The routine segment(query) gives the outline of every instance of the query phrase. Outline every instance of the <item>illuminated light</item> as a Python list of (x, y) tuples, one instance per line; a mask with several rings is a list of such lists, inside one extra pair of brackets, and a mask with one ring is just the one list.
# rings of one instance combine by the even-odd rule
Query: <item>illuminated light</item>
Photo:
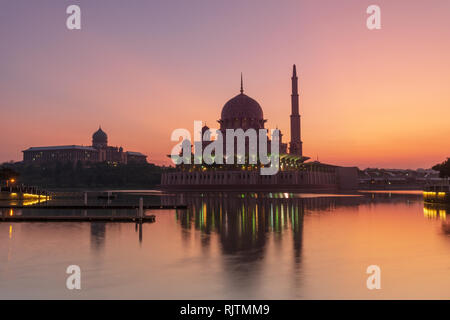
[(15, 182), (15, 179), (10, 179), (10, 182), (13, 183)]
[(36, 204), (42, 203), (47, 201), (51, 199), (49, 197), (45, 197), (47, 198), (43, 198), (34, 200), (29, 200), (23, 201), (23, 205), (26, 206), (30, 206)]
[(256, 232), (255, 233), (256, 229), (256, 224), (254, 212), (253, 211), (252, 218), (252, 235), (255, 236)]
[(424, 216), (428, 218), (436, 218), (438, 214), (438, 211), (435, 209), (424, 208)]
[(13, 197), (16, 197), (17, 195), (17, 193), (11, 193), (12, 198)]
[(13, 216), (13, 209), (10, 209), (9, 215), (12, 216)]
[(9, 230), (9, 239), (12, 239), (12, 225), (10, 225)]
[(40, 195), (34, 194), (24, 193), (23, 196), (24, 199), (30, 198), (31, 199), (45, 199), (49, 200), (47, 199), (51, 198), (44, 195)]
[(202, 207), (203, 211), (202, 209), (203, 213), (203, 222), (206, 227), (207, 221), (207, 208), (206, 203), (203, 203), (203, 209)]
[(436, 192), (424, 191), (423, 194), (425, 196), (435, 196), (438, 194)]

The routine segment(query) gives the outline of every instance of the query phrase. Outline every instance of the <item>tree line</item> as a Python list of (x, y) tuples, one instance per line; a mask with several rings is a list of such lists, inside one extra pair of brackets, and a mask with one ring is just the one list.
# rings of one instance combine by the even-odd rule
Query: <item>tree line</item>
[(113, 188), (146, 188), (153, 187), (160, 184), (161, 175), (164, 170), (170, 170), (172, 169), (145, 163), (132, 163), (126, 164), (102, 162), (100, 163), (84, 163), (80, 161), (76, 162), (77, 163), (56, 161), (52, 162), (39, 164), (13, 163), (5, 163), (0, 166), (0, 180), (4, 181), (14, 178), (18, 184), (22, 184), (32, 186), (39, 186), (45, 188), (80, 188), (85, 187), (100, 188), (104, 187)]
[[(145, 163), (134, 163), (124, 164), (103, 162), (99, 163), (85, 163), (78, 161), (77, 163), (56, 161), (42, 164), (27, 164), (22, 162), (14, 163), (3, 163), (0, 167), (0, 183), (4, 185), (7, 180), (15, 179), (15, 183), (31, 186), (39, 186), (45, 188), (83, 188), (87, 187), (96, 188), (150, 188), (160, 184), (161, 179), (161, 175), (164, 170), (174, 170), (173, 168), (161, 167), (153, 164)], [(432, 167), (432, 169), (440, 172), (440, 177), (445, 178), (450, 178), (450, 157), (444, 161)]]
[(445, 161), (432, 167), (432, 169), (440, 172), (440, 177), (445, 178), (449, 178), (450, 176), (450, 158), (448, 158)]

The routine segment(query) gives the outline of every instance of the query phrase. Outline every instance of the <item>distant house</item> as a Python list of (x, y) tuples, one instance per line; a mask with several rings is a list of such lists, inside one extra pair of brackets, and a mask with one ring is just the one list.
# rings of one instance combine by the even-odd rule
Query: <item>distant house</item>
[(69, 145), (63, 146), (31, 147), (23, 151), (23, 161), (26, 163), (40, 163), (53, 161), (74, 162), (80, 161), (87, 162), (101, 162), (126, 163), (133, 162), (146, 163), (147, 156), (138, 152), (124, 152), (123, 147), (116, 147), (108, 146), (108, 135), (100, 128), (92, 135), (92, 146)]
[(439, 177), (439, 172), (429, 169), (407, 170), (409, 169), (392, 169), (370, 168), (359, 171), (359, 186), (377, 186), (400, 185), (422, 185), (442, 180)]
[(147, 156), (139, 152), (126, 151), (127, 158), (127, 162), (130, 163), (143, 163), (147, 162), (146, 160)]

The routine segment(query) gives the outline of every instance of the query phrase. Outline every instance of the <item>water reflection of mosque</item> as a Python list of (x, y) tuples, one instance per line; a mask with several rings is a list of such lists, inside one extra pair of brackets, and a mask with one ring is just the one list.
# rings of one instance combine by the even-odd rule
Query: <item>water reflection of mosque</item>
[[(333, 211), (338, 207), (352, 207), (356, 209), (360, 204), (405, 202), (405, 195), (377, 194), (369, 196), (347, 196), (325, 197), (317, 196), (307, 197), (303, 195), (288, 193), (184, 193), (175, 195), (162, 197), (162, 204), (186, 204), (189, 209), (177, 211), (177, 220), (185, 230), (196, 229), (205, 234), (215, 233), (219, 234), (223, 252), (232, 254), (249, 251), (264, 247), (267, 233), (282, 233), (287, 230), (292, 230), (294, 249), (296, 256), (300, 254), (302, 237), (304, 213), (319, 211)], [(409, 195), (408, 201), (414, 202), (421, 198), (416, 195)], [(251, 255), (246, 255), (245, 259), (252, 259)], [(205, 237), (204, 241), (205, 245), (209, 240)], [(257, 254), (258, 250), (253, 252)]]
[(305, 211), (311, 205), (319, 207), (328, 208), (331, 204), (318, 199), (311, 199), (311, 201), (304, 201), (304, 199), (293, 199), (277, 197), (262, 197), (258, 194), (247, 193), (245, 194), (211, 194), (181, 195), (182, 199), (187, 205), (189, 209), (177, 211), (177, 221), (181, 226), (185, 236), (189, 237), (190, 232), (194, 229), (202, 233), (201, 246), (205, 249), (209, 247), (212, 239), (211, 234), (213, 233), (217, 235), (225, 270), (229, 271), (224, 274), (230, 278), (226, 285), (231, 286), (251, 288), (258, 285), (257, 277), (263, 270), (262, 262), (265, 257), (271, 233), (275, 243), (280, 243), (288, 232), (292, 238), (294, 266), (296, 270), (301, 267), (303, 232), (303, 219)]
[(180, 224), (186, 229), (190, 229), (192, 224), (197, 229), (205, 233), (217, 232), (228, 236), (230, 232), (236, 231), (235, 236), (241, 237), (250, 234), (252, 239), (261, 232), (280, 232), (288, 228), (296, 231), (303, 219), (302, 215), (306, 212), (321, 211), (332, 211), (339, 207), (356, 207), (361, 204), (382, 203), (402, 203), (406, 202), (413, 203), (421, 198), (416, 195), (406, 195), (374, 194), (367, 196), (334, 196), (306, 195), (287, 193), (206, 193), (199, 194), (195, 193), (186, 193), (163, 197), (161, 203), (165, 205), (182, 204), (187, 205), (188, 209), (178, 211), (177, 218)]
[(249, 282), (261, 269), (261, 262), (265, 257), (270, 241), (274, 242), (275, 247), (286, 240), (292, 244), (292, 256), (294, 267), (298, 272), (301, 267), (303, 242), (303, 226), (305, 214), (313, 212), (330, 212), (341, 206), (352, 207), (356, 210), (358, 205), (369, 202), (390, 201), (395, 201), (395, 199), (376, 195), (376, 198), (366, 197), (304, 197), (298, 194), (284, 193), (186, 193), (163, 197), (162, 204), (184, 203), (189, 209), (177, 211), (176, 218), (183, 231), (183, 235), (187, 241), (192, 231), (196, 230), (202, 232), (201, 245), (205, 249), (210, 246), (213, 234), (217, 236), (221, 252), (224, 257), (226, 265), (233, 270), (233, 276), (240, 275), (237, 281)]
[[(303, 217), (305, 209), (305, 199), (269, 198), (262, 198), (255, 194), (220, 194), (208, 195), (204, 194), (195, 196), (185, 197), (188, 210), (177, 211), (177, 219), (184, 229), (194, 228), (206, 234), (214, 232), (220, 235), (220, 240), (224, 254), (234, 254), (245, 253), (242, 258), (248, 260), (257, 260), (261, 255), (266, 242), (266, 233), (281, 233), (289, 227), (295, 239), (295, 251), (300, 254), (303, 225)], [(318, 205), (329, 206), (318, 199), (314, 199)]]
[[(187, 205), (188, 210), (177, 210), (176, 215), (177, 221), (185, 232), (184, 236), (188, 236), (188, 232), (193, 229), (199, 231), (205, 236), (201, 238), (201, 245), (206, 248), (210, 245), (211, 238), (210, 234), (214, 233), (218, 235), (222, 254), (232, 256), (236, 268), (244, 268), (250, 273), (250, 266), (257, 268), (258, 261), (264, 258), (269, 234), (273, 234), (275, 241), (281, 241), (282, 237), (290, 236), (292, 241), (292, 250), (295, 265), (299, 268), (301, 264), (303, 240), (303, 223), (305, 214), (318, 212), (322, 213), (331, 212), (341, 207), (352, 208), (356, 210), (359, 205), (368, 204), (391, 203), (415, 203), (422, 200), (420, 195), (372, 194), (360, 197), (324, 197), (302, 198), (295, 194), (279, 193), (268, 194), (246, 193), (207, 193), (201, 194), (194, 193), (190, 194), (178, 194), (174, 196), (165, 196), (161, 198), (161, 204), (183, 203)], [(440, 219), (442, 223), (442, 231), (450, 236), (449, 206), (424, 204), (424, 217), (432, 219)], [(101, 251), (104, 246), (106, 230), (106, 223), (92, 223), (90, 227), (91, 239), (91, 246), (96, 252)], [(142, 242), (142, 225), (136, 225), (136, 231), (139, 236), (139, 241)]]

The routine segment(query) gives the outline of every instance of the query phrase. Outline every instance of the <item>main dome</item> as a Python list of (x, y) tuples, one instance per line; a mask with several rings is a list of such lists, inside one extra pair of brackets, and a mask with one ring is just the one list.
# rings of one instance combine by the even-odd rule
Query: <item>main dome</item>
[(242, 93), (241, 93), (228, 101), (224, 106), (221, 113), (221, 120), (244, 119), (263, 120), (263, 111), (261, 107), (257, 101)]

